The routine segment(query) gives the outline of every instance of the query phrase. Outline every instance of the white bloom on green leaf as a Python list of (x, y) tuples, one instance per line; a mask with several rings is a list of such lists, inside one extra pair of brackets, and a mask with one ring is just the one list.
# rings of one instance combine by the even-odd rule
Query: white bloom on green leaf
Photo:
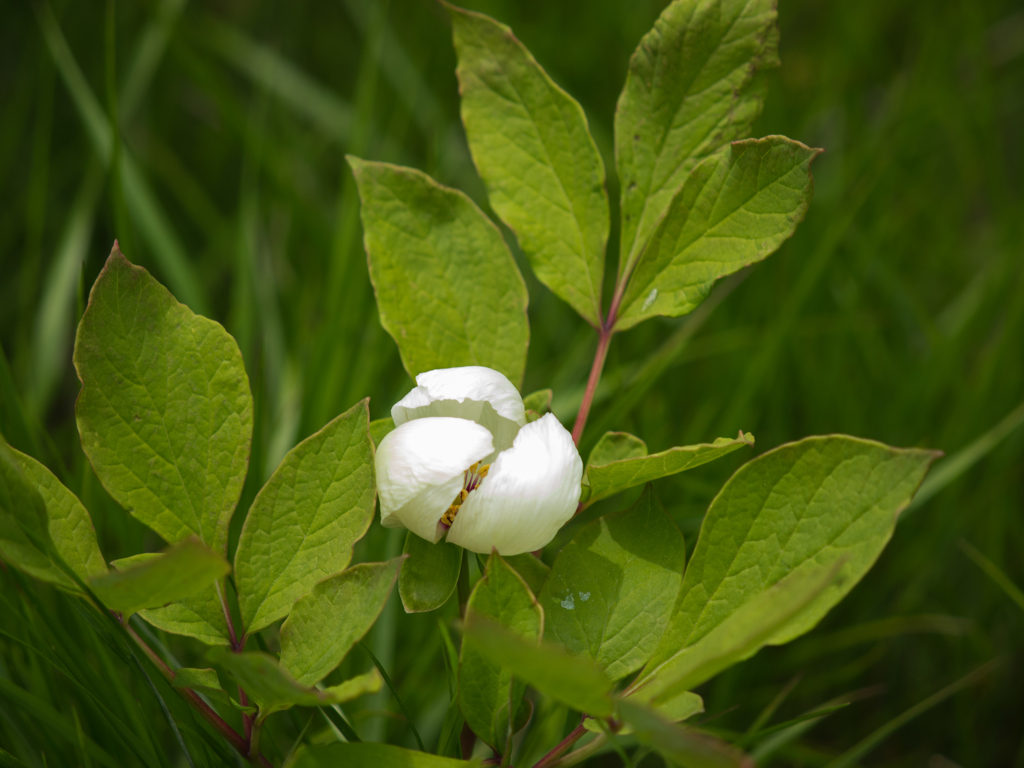
[(495, 547), (501, 555), (513, 555), (542, 548), (573, 515), (579, 501), (583, 464), (571, 436), (552, 413), (528, 424), (521, 396), (504, 375), (487, 367), (473, 366), (430, 371), (416, 376), (417, 386), (391, 409), (396, 428), (382, 439), (376, 453), (376, 475), (382, 526), (405, 527), (421, 537), (435, 543), (447, 534), (447, 541), (478, 553), (488, 553)]

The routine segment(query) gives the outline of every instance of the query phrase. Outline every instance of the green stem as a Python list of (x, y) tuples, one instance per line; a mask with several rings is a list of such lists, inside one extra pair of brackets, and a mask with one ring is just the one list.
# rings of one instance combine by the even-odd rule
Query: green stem
[(460, 571), (457, 582), (457, 586), (460, 618), (465, 618), (466, 610), (470, 595), (469, 570), (469, 565), (468, 552), (463, 550), (462, 561)]

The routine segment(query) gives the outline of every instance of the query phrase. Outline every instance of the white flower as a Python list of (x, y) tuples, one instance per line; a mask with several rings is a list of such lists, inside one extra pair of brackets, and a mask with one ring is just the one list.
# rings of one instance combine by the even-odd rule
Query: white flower
[(447, 541), (478, 553), (490, 553), (493, 547), (506, 556), (536, 550), (546, 545), (577, 508), (583, 464), (570, 435), (552, 413), (528, 424), (521, 396), (505, 375), (488, 368), (474, 366), (430, 371), (416, 377), (416, 387), (391, 409), (396, 429), (383, 438), (376, 452), (376, 476), (383, 526), (404, 527), (435, 544), (447, 533)]

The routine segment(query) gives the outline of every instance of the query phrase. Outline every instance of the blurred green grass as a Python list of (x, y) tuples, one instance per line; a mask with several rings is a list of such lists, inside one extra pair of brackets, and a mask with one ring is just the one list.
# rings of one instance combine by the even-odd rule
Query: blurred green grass
[[(1012, 0), (864, 0), (855, 4), (782, 0), (781, 61), (755, 134), (781, 133), (827, 150), (814, 164), (816, 191), (807, 220), (780, 252), (749, 273), (719, 286), (706, 306), (687, 319), (653, 321), (615, 338), (585, 444), (610, 428), (633, 431), (655, 449), (751, 430), (759, 452), (807, 434), (847, 432), (896, 444), (942, 448), (951, 456), (933, 495), (909, 514), (873, 571), (814, 633), (786, 648), (770, 649), (704, 687), (710, 726), (742, 733), (797, 673), (803, 675), (769, 722), (792, 719), (852, 691), (883, 686), (822, 720), (805, 723), (760, 764), (986, 766), (1024, 765), (1021, 653), (1024, 615), (1005, 590), (956, 545), (964, 538), (1009, 582), (1024, 586), (1024, 434), (1018, 414), (1024, 391), (1024, 10)], [(192, 306), (225, 323), (241, 345), (256, 396), (257, 425), (243, 511), (286, 449), (365, 394), (378, 418), (411, 384), (375, 314), (346, 152), (415, 166), (485, 202), (459, 126), (455, 63), (445, 14), (430, 0), (188, 3), (183, 0), (122, 0), (118, 3), (8, 3), (0, 32), (0, 345), (0, 428), (13, 445), (45, 461), (89, 506), (108, 559), (156, 548), (159, 542), (104, 495), (78, 447), (72, 407), (79, 386), (70, 363), (75, 322), (113, 240)], [(130, 668), (97, 640), (68, 645), (69, 665), (89, 668), (82, 678), (39, 655), (50, 634), (90, 635), (66, 599), (5, 571), (0, 643), (0, 746), (31, 766), (68, 764), (104, 764), (92, 743), (117, 764), (183, 764), (157, 698)], [(612, 115), (630, 54), (664, 2), (468, 2), (511, 26), (555, 79), (582, 102), (609, 170), (613, 167)], [(393, 602), (367, 642), (392, 675), (428, 746), (437, 740), (448, 696), (435, 616), (405, 616)], [(532, 341), (525, 390), (554, 387), (557, 415), (571, 422), (596, 342), (591, 331), (537, 282), (517, 253), (530, 288)], [(657, 490), (693, 545), (706, 504), (743, 457), (659, 482)], [(382, 693), (351, 712), (365, 737), (415, 745), (393, 699)], [(327, 722), (304, 711), (275, 716), (265, 738), (267, 755), (279, 760), (302, 730), (323, 738)], [(1004, 660), (996, 673), (908, 719), (896, 719), (995, 656)], [(401, 539), (375, 525), (357, 555), (380, 560), (400, 551)], [(561, 736), (565, 713), (542, 705), (535, 730)], [(193, 643), (157, 637), (184, 664), (200, 659)], [(844, 754), (875, 731), (901, 724), (865, 754)], [(130, 723), (153, 747), (129, 745), (114, 723)], [(80, 720), (81, 738), (52, 738)], [(621, 498), (594, 507), (593, 515), (626, 505)], [(102, 696), (112, 716), (98, 711), (93, 695)]]

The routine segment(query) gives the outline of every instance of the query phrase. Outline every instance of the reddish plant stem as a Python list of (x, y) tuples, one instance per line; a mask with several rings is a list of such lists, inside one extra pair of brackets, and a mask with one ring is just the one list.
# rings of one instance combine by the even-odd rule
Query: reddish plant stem
[(606, 327), (602, 327), (599, 331), (599, 340), (592, 367), (584, 394), (572, 432), (574, 443), (579, 446), (604, 365), (610, 341), (614, 331)]
[[(244, 757), (249, 758), (249, 748), (247, 740), (240, 735), (229, 725), (204, 701), (192, 689), (182, 688), (176, 688), (180, 695), (188, 702)], [(177, 675), (128, 624), (123, 624), (125, 629), (139, 647), (153, 663), (168, 681), (173, 681)], [(257, 755), (253, 759), (264, 768), (272, 768), (271, 763), (261, 756)]]
[(581, 722), (566, 738), (550, 751), (535, 764), (533, 768), (547, 768), (552, 765), (576, 743), (581, 738), (586, 734), (586, 730)]

